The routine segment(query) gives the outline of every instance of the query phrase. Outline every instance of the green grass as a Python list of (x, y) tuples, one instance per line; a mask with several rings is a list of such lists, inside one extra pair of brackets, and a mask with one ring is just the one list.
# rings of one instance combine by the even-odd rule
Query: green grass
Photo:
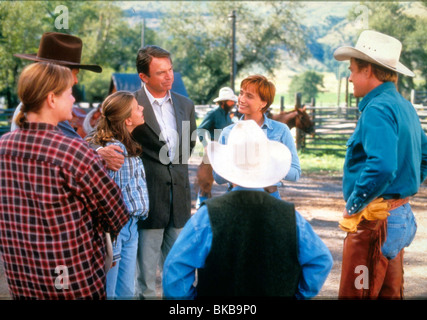
[[(337, 96), (338, 96), (336, 92), (322, 92), (320, 93), (319, 93), (316, 99), (316, 106), (324, 106), (337, 105), (338, 101), (337, 100)], [(287, 93), (279, 93), (281, 94), (276, 94), (273, 104), (279, 106), (280, 106), (281, 101), (281, 97), (284, 96), (286, 109), (287, 109), (291, 108), (289, 107), (295, 105), (295, 95), (291, 95)], [(345, 93), (341, 93), (340, 96), (340, 103), (343, 103), (345, 99)], [(305, 100), (301, 102), (304, 103), (308, 103), (312, 101), (305, 101)]]
[(314, 151), (306, 150), (304, 151), (299, 151), (298, 154), (300, 160), (300, 164), (303, 174), (309, 175), (312, 174), (317, 174), (333, 176), (342, 176), (343, 168), (345, 157), (345, 151)]

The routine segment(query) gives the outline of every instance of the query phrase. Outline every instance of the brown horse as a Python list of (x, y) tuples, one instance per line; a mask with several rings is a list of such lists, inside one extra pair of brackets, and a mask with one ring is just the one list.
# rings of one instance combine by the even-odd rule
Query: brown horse
[(314, 135), (315, 130), (313, 121), (306, 111), (306, 105), (302, 108), (295, 108), (294, 110), (287, 112), (282, 112), (278, 114), (272, 114), (269, 109), (266, 114), (269, 118), (283, 123), (288, 125), (289, 129), (291, 129), (295, 127), (303, 131), (308, 134)]

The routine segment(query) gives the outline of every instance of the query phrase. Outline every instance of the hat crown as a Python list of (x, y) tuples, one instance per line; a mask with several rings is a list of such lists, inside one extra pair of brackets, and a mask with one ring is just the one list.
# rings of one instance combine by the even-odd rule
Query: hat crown
[(230, 132), (227, 144), (223, 145), (215, 141), (210, 141), (207, 149), (208, 157), (213, 168), (218, 175), (231, 182), (243, 187), (256, 188), (260, 188), (273, 185), (285, 177), (290, 168), (292, 156), (289, 149), (281, 142), (269, 140), (266, 135), (254, 120), (243, 120), (236, 123)]
[(229, 135), (228, 144), (232, 146), (231, 152), (234, 154), (232, 156), (236, 167), (245, 170), (250, 170), (262, 165), (263, 161), (268, 155), (267, 142), (266, 144), (267, 138), (266, 136), (254, 121), (242, 121), (237, 123)]
[(219, 90), (219, 97), (213, 100), (214, 102), (221, 101), (231, 100), (237, 102), (237, 98), (233, 90), (229, 87), (224, 87)]
[(394, 68), (396, 68), (399, 61), (402, 47), (402, 45), (400, 41), (390, 36), (374, 31), (370, 30), (366, 30), (361, 33), (359, 38), (356, 44), (355, 48), (377, 60), (381, 62)]
[(45, 32), (40, 41), (37, 57), (45, 59), (50, 59), (70, 62), (79, 64), (81, 60), (82, 46), (82, 42), (80, 38), (70, 35), (61, 33), (51, 32)]

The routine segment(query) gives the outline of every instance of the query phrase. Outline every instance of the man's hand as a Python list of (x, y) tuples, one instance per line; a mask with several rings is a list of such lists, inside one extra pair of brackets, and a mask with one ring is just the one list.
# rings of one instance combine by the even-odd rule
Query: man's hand
[(116, 171), (120, 169), (124, 163), (124, 160), (123, 151), (119, 146), (115, 145), (110, 145), (100, 149), (97, 151), (99, 155), (103, 158), (107, 165), (107, 168), (111, 170)]

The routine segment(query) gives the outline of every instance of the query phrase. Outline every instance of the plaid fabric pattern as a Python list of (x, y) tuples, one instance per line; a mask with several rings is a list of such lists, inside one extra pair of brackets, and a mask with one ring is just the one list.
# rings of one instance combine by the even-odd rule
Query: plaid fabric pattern
[(66, 137), (53, 125), (42, 123), (26, 123), (24, 128), (9, 133), (0, 138), (0, 198), (0, 248), (10, 291), (14, 298), (39, 299), (105, 299), (105, 274), (104, 270), (105, 248), (104, 232), (110, 232), (113, 236), (117, 235), (130, 217), (121, 195), (121, 191), (108, 175), (99, 157), (85, 142)]
[(149, 205), (148, 192), (146, 182), (145, 170), (141, 158), (138, 156), (129, 157), (125, 145), (116, 140), (113, 142), (107, 143), (107, 145), (113, 144), (119, 146), (124, 152), (125, 160), (120, 170), (116, 171), (107, 170), (109, 174), (121, 189), (124, 201), (126, 203), (129, 213), (133, 216), (143, 220), (147, 217), (149, 209)]

